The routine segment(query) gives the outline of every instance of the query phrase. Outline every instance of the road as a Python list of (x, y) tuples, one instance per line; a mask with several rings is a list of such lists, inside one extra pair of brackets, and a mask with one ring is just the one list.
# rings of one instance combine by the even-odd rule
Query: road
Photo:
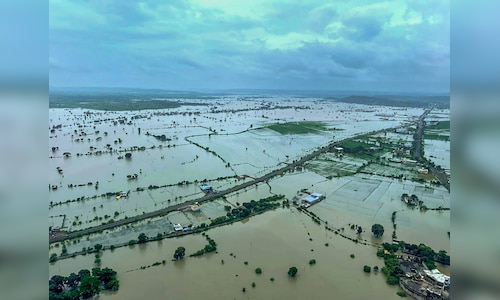
[(424, 163), (431, 173), (435, 175), (444, 187), (445, 186), (449, 191), (450, 189), (449, 178), (443, 169), (438, 169), (430, 164), (430, 161), (424, 158), (422, 149), (423, 143), (423, 138), (425, 126), (425, 118), (432, 110), (432, 108), (426, 109), (424, 113), (420, 116), (417, 122), (417, 129), (414, 142), (414, 155), (418, 161)]
[[(308, 161), (313, 159), (319, 155), (333, 149), (337, 144), (350, 139), (358, 138), (367, 134), (368, 133), (363, 133), (322, 147), (283, 167), (266, 174), (262, 176), (222, 191), (220, 191), (216, 194), (212, 193), (207, 194), (197, 199), (170, 206), (154, 211), (104, 224), (81, 230), (70, 232), (64, 235), (53, 236), (49, 236), (49, 243), (58, 242), (90, 234), (99, 232), (120, 226), (155, 217), (163, 216), (180, 208), (193, 204), (197, 202), (201, 204), (211, 200), (246, 188), (261, 182), (264, 182), (273, 178), (273, 177), (281, 175), (288, 171), (292, 170)], [(388, 128), (370, 133), (368, 134), (373, 134), (390, 130), (393, 130), (398, 127)]]

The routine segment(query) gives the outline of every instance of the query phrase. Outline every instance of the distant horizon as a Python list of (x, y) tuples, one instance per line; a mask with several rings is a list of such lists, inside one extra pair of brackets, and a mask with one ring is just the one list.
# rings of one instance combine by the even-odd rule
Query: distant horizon
[(92, 90), (96, 91), (101, 90), (130, 90), (130, 91), (134, 90), (170, 92), (208, 93), (218, 93), (222, 92), (227, 93), (265, 92), (272, 92), (277, 93), (284, 92), (310, 94), (320, 94), (329, 93), (356, 96), (354, 95), (366, 96), (370, 94), (374, 95), (385, 96), (450, 96), (450, 91), (387, 91), (365, 90), (343, 90), (318, 88), (314, 89), (294, 88), (210, 88), (169, 88), (147, 87), (135, 87), (113, 86), (61, 86), (49, 85), (49, 92), (52, 90)]

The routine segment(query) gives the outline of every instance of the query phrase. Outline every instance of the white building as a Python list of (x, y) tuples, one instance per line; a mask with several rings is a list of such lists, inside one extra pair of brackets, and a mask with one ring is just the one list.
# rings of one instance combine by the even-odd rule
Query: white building
[(323, 199), (324, 197), (322, 194), (318, 193), (313, 193), (306, 197), (301, 199), (302, 204), (306, 205), (310, 205), (309, 206)]
[(438, 270), (436, 269), (432, 269), (434, 270), (424, 270), (424, 272), (429, 279), (435, 282), (440, 286), (445, 286), (445, 287), (450, 285), (450, 276), (443, 274)]

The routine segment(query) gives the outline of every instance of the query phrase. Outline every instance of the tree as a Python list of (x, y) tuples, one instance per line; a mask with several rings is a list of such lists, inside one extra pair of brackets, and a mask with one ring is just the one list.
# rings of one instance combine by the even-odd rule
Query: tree
[(138, 243), (143, 244), (141, 243), (146, 243), (148, 241), (148, 237), (143, 233), (141, 233), (138, 237)]
[(80, 279), (80, 278), (77, 274), (73, 273), (71, 273), (67, 278), (67, 286), (68, 284), (69, 288), (74, 289), (78, 286)]
[(360, 234), (362, 233), (362, 227), (360, 226), (358, 226), (357, 233)]
[(175, 260), (179, 260), (183, 258), (185, 255), (185, 248), (181, 246), (182, 247), (179, 247), (175, 250), (174, 257)]
[(66, 279), (62, 276), (58, 275), (53, 275), (49, 281), (49, 291), (51, 291), (55, 293), (61, 293), (63, 289), (64, 285), (64, 280)]
[(372, 224), (372, 233), (376, 236), (374, 237), (381, 238), (379, 237), (383, 236), (384, 231), (384, 227), (382, 225), (378, 224), (374, 224), (373, 226)]
[(91, 274), (89, 270), (87, 269), (82, 269), (78, 272), (78, 276), (80, 277), (80, 280), (87, 276), (90, 276)]
[(81, 279), (81, 283), (79, 289), (80, 293), (84, 299), (89, 298), (99, 293), (100, 289), (100, 282), (98, 278), (91, 276), (85, 276), (85, 277)]
[(100, 244), (96, 244), (94, 247), (97, 252), (98, 252), (104, 247)]
[(297, 268), (293, 266), (294, 267), (290, 267), (288, 271), (288, 275), (293, 278), (294, 277), (295, 277), (298, 271), (298, 269)]
[(255, 271), (256, 274), (261, 274), (262, 273), (262, 269), (260, 268), (256, 268)]
[(371, 272), (371, 267), (366, 265), (364, 265), (363, 270), (364, 272), (369, 273)]

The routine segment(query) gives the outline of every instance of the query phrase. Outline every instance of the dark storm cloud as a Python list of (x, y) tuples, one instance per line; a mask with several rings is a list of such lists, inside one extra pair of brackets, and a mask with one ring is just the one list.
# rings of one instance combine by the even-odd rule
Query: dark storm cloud
[(264, 87), (289, 88), (328, 88), (339, 85), (363, 89), (382, 89), (421, 90), (423, 85), (437, 91), (447, 91), (449, 84), (449, 4), (445, 1), (395, 1), (390, 3), (367, 1), (354, 5), (345, 2), (311, 1), (300, 3), (294, 1), (238, 2), (223, 0), (216, 2), (205, 0), (179, 1), (145, 1), (135, 4), (125, 1), (72, 1), (52, 0), (50, 30), (50, 84), (55, 86), (76, 85), (108, 85), (169, 88), (257, 88)]

